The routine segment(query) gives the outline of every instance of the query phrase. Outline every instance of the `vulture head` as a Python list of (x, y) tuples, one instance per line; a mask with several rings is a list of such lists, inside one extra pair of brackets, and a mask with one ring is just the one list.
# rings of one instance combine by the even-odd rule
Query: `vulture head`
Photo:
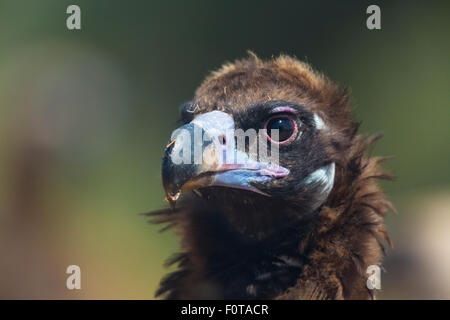
[(178, 265), (179, 270), (163, 279), (158, 295), (164, 294), (169, 298), (262, 298), (315, 299), (374, 298), (374, 291), (366, 287), (368, 265), (380, 265), (384, 238), (389, 242), (382, 219), (390, 205), (375, 182), (374, 178), (391, 178), (377, 167), (382, 158), (370, 158), (366, 151), (367, 146), (377, 138), (357, 135), (358, 123), (352, 120), (348, 91), (339, 87), (304, 63), (286, 56), (264, 62), (252, 54), (251, 57), (228, 64), (210, 75), (197, 90), (192, 100), (182, 105), (180, 112), (182, 124), (172, 134), (164, 153), (162, 168), (162, 179), (166, 197), (172, 208), (152, 213), (156, 219), (178, 229), (182, 237), (183, 252), (173, 257), (170, 262)]

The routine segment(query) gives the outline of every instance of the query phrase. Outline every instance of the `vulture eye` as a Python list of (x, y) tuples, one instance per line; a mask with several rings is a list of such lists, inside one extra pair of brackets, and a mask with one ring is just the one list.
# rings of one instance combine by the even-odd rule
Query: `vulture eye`
[[(298, 127), (296, 122), (291, 116), (287, 115), (275, 115), (267, 120), (264, 127), (266, 136), (269, 141), (273, 143), (280, 144), (287, 144), (291, 142), (296, 138), (298, 131)], [(272, 138), (272, 130), (278, 130), (278, 139), (274, 135)]]

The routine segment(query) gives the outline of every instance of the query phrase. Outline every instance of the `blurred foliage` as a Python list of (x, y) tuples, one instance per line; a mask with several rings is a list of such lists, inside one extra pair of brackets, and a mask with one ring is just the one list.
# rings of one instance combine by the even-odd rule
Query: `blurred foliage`
[[(382, 11), (382, 31), (369, 31), (365, 26), (367, 1), (163, 1), (124, 1), (0, 0), (0, 298), (150, 298), (165, 271), (162, 265), (165, 258), (178, 249), (177, 239), (171, 232), (160, 234), (157, 227), (146, 224), (146, 218), (137, 214), (165, 206), (160, 180), (160, 163), (163, 149), (171, 132), (176, 126), (178, 106), (189, 98), (206, 75), (224, 62), (245, 56), (248, 48), (265, 59), (285, 52), (307, 61), (342, 85), (351, 87), (355, 106), (355, 117), (362, 122), (361, 132), (373, 133), (382, 132), (385, 136), (373, 150), (375, 155), (394, 155), (395, 159), (387, 164), (398, 177), (396, 182), (383, 185), (401, 214), (388, 217), (388, 227), (395, 242), (409, 243), (400, 236), (413, 217), (425, 213), (412, 210), (417, 202), (438, 191), (446, 198), (450, 186), (449, 109), (450, 93), (450, 4), (443, 1), (423, 2), (377, 1)], [(65, 267), (70, 264), (81, 265), (83, 291), (72, 292), (65, 289)], [(82, 8), (82, 31), (68, 31), (65, 25), (67, 5), (75, 3)], [(389, 274), (382, 298), (422, 297), (395, 286), (396, 275)], [(392, 250), (388, 253), (395, 258), (399, 251)], [(448, 206), (441, 210), (448, 214)]]

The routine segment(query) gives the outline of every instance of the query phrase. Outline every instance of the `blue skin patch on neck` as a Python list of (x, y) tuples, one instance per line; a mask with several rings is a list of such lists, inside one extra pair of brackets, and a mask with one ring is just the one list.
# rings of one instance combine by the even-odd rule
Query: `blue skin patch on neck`
[(326, 199), (330, 193), (332, 189), (334, 184), (335, 170), (335, 164), (334, 162), (322, 167), (318, 169), (312, 173), (305, 179), (305, 184), (312, 186), (310, 187), (315, 187), (320, 188), (320, 193), (319, 198), (316, 205), (316, 208), (320, 206)]

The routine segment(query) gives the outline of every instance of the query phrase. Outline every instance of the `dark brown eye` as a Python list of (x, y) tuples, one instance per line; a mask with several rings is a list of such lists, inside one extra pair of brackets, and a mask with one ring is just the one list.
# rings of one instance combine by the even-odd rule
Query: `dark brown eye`
[[(274, 143), (281, 144), (286, 144), (292, 142), (296, 137), (298, 132), (298, 128), (296, 123), (292, 117), (287, 115), (277, 115), (269, 118), (265, 125), (264, 129), (266, 129), (266, 136), (268, 140)], [(278, 139), (276, 136), (276, 132), (272, 131), (273, 130), (278, 131)]]

